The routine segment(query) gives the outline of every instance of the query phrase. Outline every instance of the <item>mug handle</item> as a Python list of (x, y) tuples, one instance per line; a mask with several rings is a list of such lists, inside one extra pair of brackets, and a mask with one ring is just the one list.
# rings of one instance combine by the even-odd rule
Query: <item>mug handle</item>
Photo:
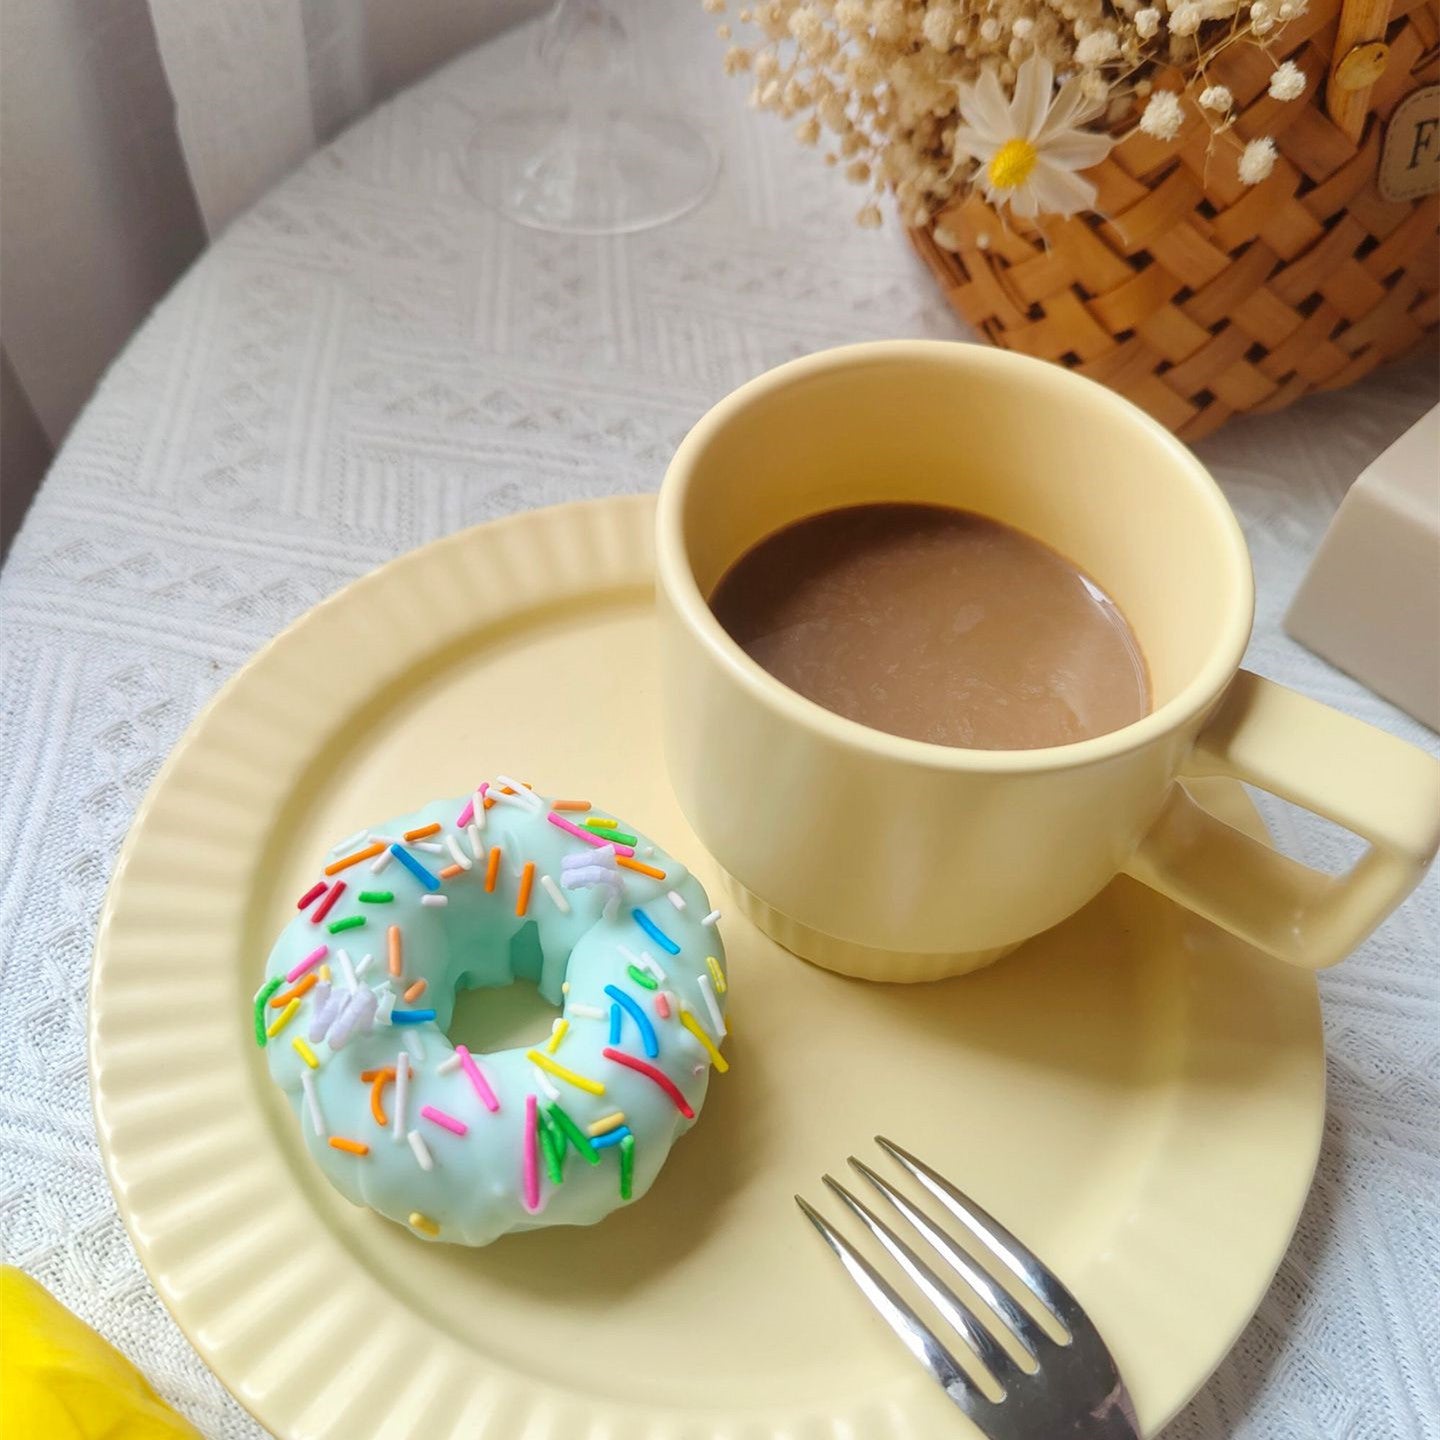
[[(1440, 845), (1440, 765), (1423, 751), (1380, 730), (1247, 671), (1240, 670), (1204, 728), (1158, 818), (1122, 871), (1249, 943), (1295, 966), (1317, 970), (1334, 964), (1356, 947), (1415, 888)], [(1182, 775), (1230, 777), (1250, 783), (1343, 826), (1368, 841), (1370, 847), (1347, 873), (1332, 876), (1298, 863), (1214, 817), (1188, 794)]]

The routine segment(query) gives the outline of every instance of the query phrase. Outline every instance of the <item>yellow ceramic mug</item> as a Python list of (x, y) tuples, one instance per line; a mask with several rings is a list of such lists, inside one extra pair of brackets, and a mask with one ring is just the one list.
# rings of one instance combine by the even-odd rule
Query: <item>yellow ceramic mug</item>
[[(1065, 918), (1124, 871), (1270, 953), (1299, 966), (1322, 967), (1341, 959), (1413, 889), (1440, 843), (1440, 765), (1410, 745), (1238, 668), (1252, 626), (1253, 580), (1242, 532), (1218, 488), (1190, 451), (1123, 398), (1060, 368), (990, 348), (939, 342), (887, 342), (826, 351), (771, 370), (720, 402), (694, 427), (673, 458), (660, 497), (657, 541), (666, 753), (676, 796), (698, 835), (729, 874), (744, 912), (783, 945), (818, 964), (867, 979), (918, 981), (971, 970)], [(830, 712), (786, 688), (745, 655), (716, 622), (705, 601), (724, 572), (749, 546), (784, 524), (839, 505), (898, 500), (946, 503), (994, 517), (1047, 542), (1092, 575), (1122, 607), (1149, 661), (1155, 708), (1123, 730), (1067, 746), (1021, 751), (959, 750), (881, 733)], [(1213, 818), (1188, 795), (1183, 776), (1220, 774), (1248, 781), (1345, 826), (1371, 843), (1349, 874), (1332, 878), (1291, 861)]]

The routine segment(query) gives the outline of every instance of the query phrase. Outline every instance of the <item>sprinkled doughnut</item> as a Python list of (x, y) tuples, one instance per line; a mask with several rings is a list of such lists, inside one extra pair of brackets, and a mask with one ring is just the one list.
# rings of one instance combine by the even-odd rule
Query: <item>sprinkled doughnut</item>
[[(698, 881), (623, 822), (584, 801), (550, 800), (503, 775), (456, 801), (442, 801), (337, 844), (274, 946), (252, 1010), (256, 1043), (265, 1049), (271, 1076), (290, 1099), (309, 1153), (338, 1191), (430, 1240), (481, 1246), (508, 1232), (558, 1224), (590, 1224), (648, 1191), (676, 1138), (695, 1123), (713, 1067), (723, 1074), (727, 977), (717, 919)], [(458, 990), (507, 985), (521, 977), (562, 1010), (546, 1042), (482, 1056), (446, 1036)]]

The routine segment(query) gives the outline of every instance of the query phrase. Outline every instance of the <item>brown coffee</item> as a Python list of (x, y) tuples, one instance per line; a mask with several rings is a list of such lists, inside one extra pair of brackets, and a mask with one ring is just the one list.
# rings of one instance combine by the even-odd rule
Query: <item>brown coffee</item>
[(870, 504), (829, 511), (792, 524), (757, 543), (724, 574), (709, 603), (721, 624), (749, 655), (790, 689), (843, 716), (896, 735), (963, 748), (1026, 749), (1076, 742), (1123, 727), (1149, 713), (1150, 701), (1146, 664), (1129, 626), (1115, 603), (1078, 567), (1044, 544), (1008, 526), (969, 512), (925, 504)]

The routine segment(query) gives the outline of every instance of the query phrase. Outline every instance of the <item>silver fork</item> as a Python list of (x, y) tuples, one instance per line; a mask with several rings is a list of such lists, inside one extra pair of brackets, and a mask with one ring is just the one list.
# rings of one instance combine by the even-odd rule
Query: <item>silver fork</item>
[(858, 1251), (799, 1194), (794, 1199), (876, 1311), (961, 1410), (992, 1440), (1140, 1440), (1132, 1403), (1114, 1361), (1097, 1330), (1067, 1288), (1025, 1245), (936, 1171), (890, 1140), (876, 1135), (876, 1142), (961, 1224), (968, 1236), (1024, 1285), (1068, 1335), (1058, 1342), (941, 1228), (898, 1189), (853, 1155), (848, 1162), (982, 1299), (1034, 1363), (1033, 1370), (1017, 1364), (982, 1321), (914, 1249), (852, 1193), (827, 1174), (822, 1180), (867, 1228), (968, 1345), (1004, 1394), (993, 1401), (966, 1375), (953, 1354), (914, 1309)]

